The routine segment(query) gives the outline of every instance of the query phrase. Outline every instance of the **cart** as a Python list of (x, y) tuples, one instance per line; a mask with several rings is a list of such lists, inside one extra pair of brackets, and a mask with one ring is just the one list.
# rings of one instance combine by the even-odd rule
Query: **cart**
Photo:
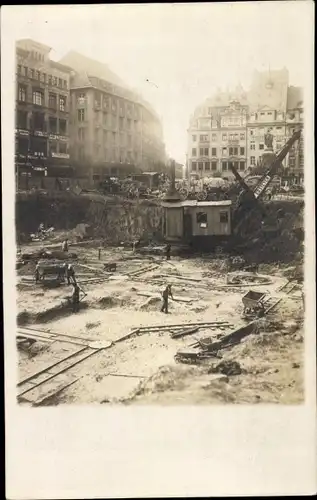
[(243, 313), (245, 315), (253, 315), (260, 316), (264, 314), (264, 299), (266, 294), (261, 292), (257, 292), (250, 290), (246, 293), (242, 299), (243, 304), (244, 308)]

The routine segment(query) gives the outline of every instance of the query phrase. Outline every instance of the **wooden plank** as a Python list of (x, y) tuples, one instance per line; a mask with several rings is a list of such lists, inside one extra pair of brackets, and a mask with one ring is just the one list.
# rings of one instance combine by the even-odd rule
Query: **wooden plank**
[(171, 338), (173, 339), (180, 338), (184, 336), (189, 335), (195, 333), (199, 330), (199, 327), (193, 327), (195, 328), (185, 329), (187, 330), (182, 330), (179, 332), (178, 332), (171, 334)]
[[(182, 297), (177, 296), (173, 296), (173, 299), (170, 299), (179, 302), (191, 303), (193, 301), (198, 299)], [(141, 296), (150, 297), (156, 297), (161, 298), (161, 294), (157, 293), (143, 292), (137, 292), (137, 295)]]
[(174, 275), (166, 275), (162, 274), (161, 277), (169, 278), (170, 279), (175, 278), (190, 281), (197, 282), (201, 282), (202, 280), (202, 279), (186, 277), (182, 276)]

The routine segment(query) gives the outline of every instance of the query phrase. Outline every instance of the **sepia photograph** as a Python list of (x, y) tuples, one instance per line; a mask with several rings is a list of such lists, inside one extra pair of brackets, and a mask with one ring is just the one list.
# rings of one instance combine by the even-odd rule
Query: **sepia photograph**
[[(167, 13), (164, 38), (152, 15), (147, 24), (138, 24), (137, 39), (132, 24), (139, 18), (136, 5), (129, 16), (115, 10), (86, 26), (84, 39), (79, 29), (70, 37), (67, 30), (60, 30), (60, 18), (47, 18), (45, 29), (21, 19), (19, 36), (15, 41), (14, 143), (17, 318), (16, 346), (18, 354), (17, 401), (31, 407), (80, 404), (165, 405), (198, 404), (298, 404), (304, 402), (304, 231), (305, 168), (304, 139), (305, 95), (301, 69), (301, 50), (290, 49), (281, 34), (294, 26), (282, 27), (274, 21), (267, 36), (257, 34), (255, 27), (243, 33), (243, 25), (232, 22), (230, 45), (224, 36), (223, 22), (228, 23), (217, 8), (218, 26), (197, 22), (187, 32), (188, 17), (179, 27)], [(117, 32), (120, 19), (127, 30)], [(66, 10), (63, 23), (72, 25)], [(55, 7), (61, 14), (66, 7)]]
[(6, 496), (12, 500), (66, 498), (119, 498), (301, 495), (316, 491), (316, 379), (314, 131), (314, 4), (309, 0), (297, 1), (4, 6), (1, 10), (2, 195), (6, 452)]

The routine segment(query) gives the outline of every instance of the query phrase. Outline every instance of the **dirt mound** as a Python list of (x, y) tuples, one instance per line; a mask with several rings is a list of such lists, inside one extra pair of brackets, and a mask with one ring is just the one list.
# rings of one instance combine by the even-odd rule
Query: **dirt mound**
[(268, 217), (271, 221), (279, 227), (277, 231), (270, 232), (264, 231), (260, 232), (257, 238), (253, 242), (252, 247), (245, 251), (244, 254), (246, 261), (251, 260), (255, 263), (267, 263), (290, 262), (295, 259), (299, 261), (303, 261), (303, 240), (304, 216), (303, 201), (297, 201), (287, 202), (279, 201), (266, 205)]
[(195, 373), (195, 367), (191, 367), (187, 366), (178, 365), (176, 366), (166, 366), (162, 367), (153, 375), (145, 381), (140, 383), (133, 396), (137, 396), (145, 394), (161, 392), (175, 390), (181, 390), (185, 387), (184, 380), (185, 378)]
[(159, 297), (149, 297), (144, 303), (139, 306), (139, 310), (144, 311), (154, 311), (158, 310), (159, 306), (159, 303), (160, 305), (162, 301), (161, 300)]
[[(17, 316), (17, 322), (18, 326), (21, 326), (32, 323), (44, 323), (52, 321), (64, 316), (72, 314), (72, 306), (64, 301), (63, 303), (38, 313), (23, 311), (19, 312)], [(88, 309), (88, 304), (81, 301), (80, 306), (80, 310)]]
[(105, 309), (112, 308), (117, 306), (120, 305), (120, 301), (116, 298), (112, 296), (108, 295), (110, 296), (105, 296), (98, 299), (96, 303), (98, 308)]

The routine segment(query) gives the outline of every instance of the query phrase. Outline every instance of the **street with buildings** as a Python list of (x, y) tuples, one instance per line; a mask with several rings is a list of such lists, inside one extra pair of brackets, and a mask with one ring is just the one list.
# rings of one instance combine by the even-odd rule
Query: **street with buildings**
[(19, 355), (19, 378), (17, 393), (19, 404), (38, 406), (78, 403), (165, 404), (196, 404), (235, 402), (298, 403), (303, 401), (303, 344), (304, 326), (303, 261), (304, 158), (303, 153), (303, 89), (291, 85), (287, 69), (255, 71), (250, 89), (220, 90), (198, 105), (189, 120), (183, 163), (175, 161), (166, 151), (161, 117), (136, 89), (132, 89), (106, 65), (72, 50), (57, 62), (50, 59), (51, 47), (30, 39), (20, 39), (16, 45), (16, 210), (18, 311), (17, 344)]

